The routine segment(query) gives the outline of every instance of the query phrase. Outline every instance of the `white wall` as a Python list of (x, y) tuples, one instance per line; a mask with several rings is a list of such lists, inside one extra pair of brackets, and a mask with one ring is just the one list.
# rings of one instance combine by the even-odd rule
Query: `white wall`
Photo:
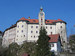
[(16, 35), (16, 27), (15, 27), (11, 29), (6, 31), (5, 32), (3, 37), (2, 46), (4, 46), (8, 47), (8, 45), (12, 43), (13, 42), (14, 42)]
[(50, 51), (58, 52), (57, 51), (57, 43), (51, 43), (49, 44), (54, 44), (54, 46), (53, 48), (52, 46)]
[[(63, 41), (67, 42), (66, 30), (66, 25), (67, 24), (58, 22), (57, 24), (56, 22), (56, 33), (58, 34), (59, 32), (61, 39), (61, 41)], [(62, 29), (61, 27), (62, 25)], [(62, 31), (62, 32), (61, 33), (61, 31)]]
[[(51, 35), (51, 33), (52, 31), (52, 34), (56, 34), (55, 30), (56, 28), (56, 26), (54, 25), (45, 25), (45, 28), (47, 32), (47, 35)], [(51, 26), (52, 28), (53, 29), (50, 28)], [(46, 27), (47, 27), (47, 28), (46, 29)]]
[[(66, 25), (67, 24), (63, 23), (58, 22), (57, 24), (56, 22), (56, 33), (58, 34), (59, 33), (60, 34), (61, 42), (64, 47), (62, 48), (66, 49), (67, 47), (67, 38), (66, 29)], [(65, 44), (64, 46), (64, 42), (65, 40)], [(61, 27), (62, 25), (62, 29)], [(61, 33), (61, 31), (62, 31), (62, 32)]]
[(9, 44), (12, 44), (10, 43), (15, 42), (16, 32), (16, 27), (9, 30), (8, 40)]
[[(32, 41), (37, 41), (39, 35), (39, 25), (37, 24), (28, 24), (28, 41), (34, 42)], [(33, 31), (33, 33), (30, 32)], [(36, 33), (37, 30), (38, 33)], [(38, 28), (36, 28), (37, 26)], [(31, 28), (32, 27), (34, 28)], [(35, 36), (35, 37), (34, 38), (34, 36)]]
[(21, 22), (17, 22), (16, 32), (16, 36), (15, 43), (16, 41), (19, 45), (22, 44), (26, 39), (27, 41), (28, 35), (28, 31), (27, 33), (28, 26), (26, 22), (24, 21), (19, 21)]

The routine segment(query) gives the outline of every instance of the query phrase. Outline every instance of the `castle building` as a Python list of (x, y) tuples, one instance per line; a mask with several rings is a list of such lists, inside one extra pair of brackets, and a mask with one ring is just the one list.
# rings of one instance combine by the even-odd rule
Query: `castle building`
[(9, 46), (9, 44), (12, 44), (10, 43), (15, 42), (20, 45), (25, 41), (32, 42), (36, 42), (38, 40), (39, 32), (41, 26), (45, 27), (46, 31), (47, 31), (47, 35), (59, 34), (60, 35), (62, 46), (63, 44), (65, 47), (64, 43), (67, 43), (67, 39), (66, 30), (66, 22), (60, 19), (56, 20), (45, 19), (45, 12), (44, 14), (43, 9), (41, 6), (40, 11), (38, 15), (38, 19), (30, 19), (30, 17), (27, 19), (23, 17), (16, 22), (17, 23), (13, 25), (4, 31), (3, 39), (2, 44), (4, 46)]

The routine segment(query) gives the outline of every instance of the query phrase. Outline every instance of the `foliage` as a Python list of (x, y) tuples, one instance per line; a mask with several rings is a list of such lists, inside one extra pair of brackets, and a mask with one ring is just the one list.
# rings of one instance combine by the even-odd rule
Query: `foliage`
[(31, 56), (34, 56), (36, 44), (35, 42), (24, 42), (21, 47), (21, 51), (22, 49), (23, 51)]
[(25, 53), (29, 54), (31, 56), (51, 56), (50, 47), (49, 48), (49, 44), (48, 40), (49, 42), (49, 37), (46, 35), (47, 33), (45, 29), (43, 27), (42, 29), (41, 27), (40, 32), (39, 38), (36, 44), (36, 42), (25, 42), (21, 45), (19, 45), (16, 43), (14, 43), (10, 44), (8, 48), (4, 48), (3, 50), (4, 50), (1, 54), (1, 56), (20, 56)]
[(70, 47), (72, 51), (75, 51), (75, 35), (71, 35), (69, 39), (69, 42), (71, 47)]
[(42, 28), (41, 26), (39, 38), (37, 42), (36, 52), (36, 56), (51, 56), (49, 44), (48, 40), (49, 42), (49, 36), (48, 38), (47, 33), (45, 29), (46, 28)]
[[(34, 53), (35, 55), (35, 51), (36, 43), (32, 42), (25, 42), (21, 45), (16, 44), (18, 43), (13, 43), (8, 46), (10, 47), (6, 48), (0, 49), (0, 56), (20, 56), (25, 53), (29, 54), (31, 56), (35, 56)], [(2, 51), (2, 52), (1, 53), (1, 51)]]
[(7, 52), (7, 56), (17, 56), (18, 52), (19, 46), (17, 43), (13, 43), (9, 45)]

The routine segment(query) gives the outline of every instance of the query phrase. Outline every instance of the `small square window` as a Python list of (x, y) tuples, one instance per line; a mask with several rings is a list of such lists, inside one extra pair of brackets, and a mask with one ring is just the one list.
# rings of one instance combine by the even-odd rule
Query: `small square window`
[(47, 25), (46, 28), (47, 30)]
[(25, 35), (24, 36), (25, 38)]
[(51, 47), (54, 47), (54, 44), (52, 42)]
[(38, 31), (35, 32), (38, 33)]
[(38, 26), (35, 27), (38, 28)]
[(51, 34), (52, 36), (52, 31)]
[(62, 26), (59, 27), (62, 28)]
[(34, 37), (35, 39), (35, 36)]
[(49, 28), (52, 29), (52, 27)]
[(62, 34), (62, 31), (61, 32)]
[(33, 26), (30, 27), (33, 28)]
[(33, 31), (30, 32), (33, 33)]
[(23, 33), (23, 30), (22, 31)]
[(22, 26), (23, 28), (23, 25)]

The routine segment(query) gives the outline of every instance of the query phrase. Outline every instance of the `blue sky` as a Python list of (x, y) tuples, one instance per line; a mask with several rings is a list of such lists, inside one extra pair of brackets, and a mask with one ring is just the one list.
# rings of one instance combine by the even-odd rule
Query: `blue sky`
[(20, 19), (22, 17), (28, 18), (30, 16), (31, 19), (38, 19), (38, 14), (40, 10), (41, 5), (42, 6), (45, 13), (45, 18), (48, 19), (56, 19), (56, 20), (60, 18), (61, 19), (65, 21), (66, 23), (67, 21), (67, 33), (68, 37), (70, 34), (74, 34), (75, 32), (75, 27), (73, 27), (75, 24), (75, 0), (0, 0), (0, 30), (3, 31), (7, 28), (16, 23), (16, 21)]

